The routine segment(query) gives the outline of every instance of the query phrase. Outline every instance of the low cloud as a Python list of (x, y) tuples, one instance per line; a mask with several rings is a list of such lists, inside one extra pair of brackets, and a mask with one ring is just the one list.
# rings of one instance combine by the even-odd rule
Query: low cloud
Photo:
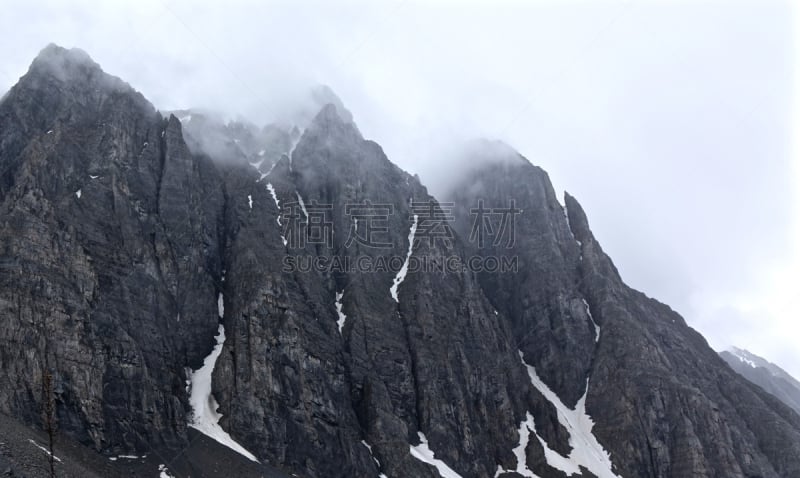
[[(439, 190), (446, 188), (446, 177), (459, 168), (455, 146), (479, 137), (502, 140), (548, 171), (558, 191), (568, 189), (582, 201), (596, 235), (631, 285), (670, 304), (720, 348), (733, 339), (800, 376), (796, 310), (769, 305), (791, 303), (785, 281), (797, 281), (800, 206), (797, 157), (792, 144), (798, 130), (789, 99), (796, 98), (796, 7), (787, 1), (642, 2), (519, 2), (483, 3), (417, 2), (228, 2), (225, 6), (180, 0), (115, 3), (11, 0), (5, 3), (0, 28), (3, 61), (0, 67), (0, 91), (5, 91), (23, 74), (38, 51), (49, 42), (86, 49), (107, 71), (128, 81), (163, 111), (203, 108), (218, 112), (226, 119), (245, 118), (259, 127), (293, 115), (315, 85), (329, 84), (351, 112), (364, 136), (381, 144), (391, 159)], [(723, 320), (730, 310), (738, 310), (735, 322)]]

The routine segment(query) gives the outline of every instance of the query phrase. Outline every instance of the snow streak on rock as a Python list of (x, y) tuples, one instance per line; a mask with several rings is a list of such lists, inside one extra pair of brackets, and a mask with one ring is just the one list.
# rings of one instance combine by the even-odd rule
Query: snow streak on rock
[(408, 271), (409, 262), (412, 254), (415, 235), (418, 223), (418, 215), (413, 215), (414, 220), (409, 233), (409, 247), (406, 259), (403, 265), (397, 274), (393, 281), (393, 284), (390, 288), (390, 294), (395, 301), (399, 303), (398, 294), (398, 288), (405, 278)]
[[(366, 441), (362, 440), (361, 443), (367, 448), (369, 452), (371, 457), (378, 467), (380, 470), (381, 466), (380, 461), (374, 456), (372, 452), (372, 448)], [(383, 473), (379, 473), (378, 478), (387, 478), (387, 476)]]
[(164, 464), (160, 464), (158, 468), (159, 474), (159, 478), (174, 478), (174, 476), (170, 474), (168, 469)]
[[(221, 352), (225, 339), (224, 325), (220, 324), (216, 338), (216, 344), (209, 355), (205, 359), (201, 368), (191, 373), (189, 382), (190, 404), (193, 411), (193, 415), (190, 425), (192, 427), (223, 445), (228, 447), (253, 461), (258, 462), (255, 456), (235, 441), (219, 424), (222, 415), (217, 412), (218, 404), (212, 393), (212, 375), (215, 364)], [(218, 314), (221, 319), (224, 315), (224, 302), (221, 292), (218, 297)]]
[(498, 477), (504, 473), (510, 473), (515, 472), (524, 477), (531, 478), (540, 478), (530, 470), (527, 465), (527, 457), (525, 451), (529, 442), (529, 437), (532, 430), (535, 434), (535, 427), (532, 415), (528, 412), (525, 420), (521, 421), (518, 433), (520, 439), (519, 443), (512, 451), (516, 458), (516, 469), (510, 470), (503, 469), (499, 465), (494, 477)]
[(337, 322), (339, 330), (341, 334), (347, 316), (343, 313), (341, 300), (343, 296), (343, 291), (336, 293), (336, 300), (335, 305), (338, 316), (338, 320)]
[(296, 195), (300, 206), (303, 213), (306, 219), (307, 221), (308, 219), (308, 213), (307, 211), (302, 197), (298, 191), (296, 191)]
[[(525, 363), (521, 350), (519, 354), (522, 362), (526, 367), (532, 384), (549, 401), (553, 404), (557, 411), (559, 423), (566, 428), (570, 435), (569, 444), (573, 448), (568, 458), (570, 465), (552, 456), (545, 455), (548, 460), (548, 464), (556, 468), (560, 466), (567, 468), (580, 465), (585, 467), (599, 478), (621, 478), (612, 471), (612, 465), (609, 454), (603, 448), (592, 433), (593, 421), (585, 412), (585, 403), (588, 392), (588, 378), (586, 390), (573, 411), (566, 407), (560, 399), (538, 376), (534, 367)], [(579, 471), (568, 471), (559, 467), (568, 474), (579, 474)]]
[(565, 217), (567, 226), (570, 233), (573, 237), (574, 239), (574, 235), (572, 231), (569, 219), (568, 210), (566, 205), (565, 204), (562, 208), (564, 216)]
[(594, 327), (595, 331), (595, 340), (596, 344), (599, 340), (600, 336), (600, 329), (599, 325), (595, 322), (591, 313), (589, 305), (585, 299), (582, 299), (583, 304), (586, 312)]
[(421, 443), (419, 445), (410, 447), (410, 452), (413, 457), (419, 460), (429, 464), (435, 467), (439, 473), (441, 477), (446, 478), (462, 478), (462, 477), (441, 460), (435, 458), (434, 452), (429, 448), (427, 440), (425, 436), (422, 432), (417, 432)]
[[(281, 212), (280, 203), (275, 190), (271, 183), (267, 183), (266, 186), (272, 197), (276, 206), (278, 213), (276, 220), (278, 225), (282, 228), (281, 216)], [(288, 243), (288, 242), (284, 235), (281, 233), (282, 241), (285, 247)]]
[(147, 456), (145, 455), (141, 456), (141, 457), (134, 455), (119, 455), (115, 457), (109, 457), (110, 462), (111, 461), (116, 461), (120, 459), (127, 460), (136, 460), (143, 459)]
[[(32, 439), (28, 439), (29, 442), (47, 454), (47, 456), (51, 456), (51, 454), (49, 450), (45, 447), (37, 443)], [(62, 460), (56, 456), (54, 455), (53, 454), (53, 459), (58, 462), (62, 462)]]
[(545, 459), (548, 465), (563, 472), (568, 476), (576, 474), (580, 476), (581, 470), (577, 463), (566, 457), (551, 449), (547, 443), (536, 431), (534, 418), (530, 412), (528, 412), (525, 419), (521, 421), (518, 433), (520, 440), (517, 446), (512, 450), (517, 460), (516, 469), (510, 470), (505, 470), (498, 466), (495, 478), (503, 473), (510, 473), (515, 472), (524, 477), (529, 478), (541, 478), (527, 466), (527, 456), (525, 451), (529, 443), (531, 434), (536, 437), (543, 449)]
[[(580, 248), (582, 245), (581, 241), (577, 240), (574, 235), (573, 230), (572, 232), (571, 225), (569, 219), (567, 206), (565, 205), (566, 206), (562, 206), (563, 211), (570, 234), (578, 245)], [(581, 258), (582, 260), (582, 255)]]
[(264, 161), (264, 159), (263, 158), (256, 162), (250, 162), (249, 164), (254, 168), (260, 173), (261, 172), (260, 169)]
[[(271, 183), (267, 183), (266, 187), (269, 191), (275, 203), (275, 204), (279, 211), (280, 211), (280, 207), (279, 200), (277, 197), (276, 192), (274, 188)], [(280, 214), (278, 217), (278, 222), (279, 226), (281, 224), (280, 219)]]
[(757, 368), (757, 364), (751, 359), (747, 357), (748, 352), (735, 347), (730, 347), (727, 351), (733, 355), (741, 362), (746, 364), (752, 368)]

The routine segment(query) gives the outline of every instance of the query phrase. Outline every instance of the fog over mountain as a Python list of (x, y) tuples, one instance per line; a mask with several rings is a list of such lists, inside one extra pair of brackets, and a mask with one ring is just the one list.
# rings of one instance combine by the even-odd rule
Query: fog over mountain
[(800, 374), (795, 281), (799, 273), (800, 213), (797, 132), (797, 5), (788, 1), (709, 1), (698, 5), (678, 2), (502, 2), (498, 4), (437, 2), (322, 2), (282, 3), (232, 2), (216, 6), (184, 1), (113, 2), (5, 1), (0, 19), (0, 91), (5, 92), (26, 70), (31, 58), (48, 42), (87, 48), (105, 69), (126, 79), (162, 110), (205, 108), (261, 125), (294, 112), (317, 84), (329, 85), (353, 113), (364, 135), (379, 142), (392, 160), (420, 176), (435, 191), (445, 191), (459, 143), (479, 137), (503, 140), (549, 171), (558, 190), (567, 189), (580, 196), (593, 218), (594, 228), (629, 283), (673, 305), (719, 349), (736, 343), (774, 361), (796, 376)]
[(391, 161), (379, 143), (365, 138), (353, 116), (330, 89), (313, 89), (299, 108), (262, 127), (247, 121), (227, 121), (203, 108), (162, 112), (127, 82), (109, 74), (84, 51), (48, 44), (0, 104), (0, 465), (6, 476), (159, 477), (456, 478), (791, 477), (800, 475), (800, 416), (787, 402), (736, 373), (731, 366), (760, 361), (770, 373), (789, 374), (744, 351), (729, 365), (677, 311), (629, 286), (591, 228), (589, 216), (573, 194), (556, 192), (547, 172), (506, 143), (485, 139), (454, 147), (447, 182), (432, 188)]

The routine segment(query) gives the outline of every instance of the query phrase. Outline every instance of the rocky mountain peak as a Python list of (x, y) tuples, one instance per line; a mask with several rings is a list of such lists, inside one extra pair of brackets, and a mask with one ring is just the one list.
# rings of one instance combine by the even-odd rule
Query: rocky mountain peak
[(94, 61), (85, 51), (77, 48), (68, 49), (51, 43), (42, 50), (33, 61), (26, 76), (44, 76), (63, 83), (96, 85), (101, 82), (109, 86), (120, 88), (128, 85), (121, 80), (105, 73), (99, 64)]
[(322, 106), (323, 110), (328, 104), (333, 104), (336, 108), (339, 115), (345, 122), (352, 123), (353, 121), (353, 117), (350, 111), (346, 109), (343, 102), (329, 86), (325, 85), (321, 85), (311, 89), (311, 99), (318, 107)]
[(114, 94), (127, 96), (140, 106), (152, 112), (156, 111), (147, 100), (127, 83), (115, 76), (106, 73), (85, 51), (75, 48), (69, 49), (50, 43), (37, 56), (31, 64), (28, 71), (8, 93), (8, 97), (19, 96), (25, 101), (35, 101), (48, 109), (47, 114), (53, 117), (58, 104), (68, 107), (75, 105), (92, 108), (103, 103), (105, 99)]
[(355, 125), (352, 121), (347, 119), (348, 115), (344, 113), (344, 108), (333, 103), (326, 103), (313, 119), (306, 130), (319, 132), (326, 135), (346, 136), (350, 137), (354, 140), (359, 140), (363, 139), (360, 133)]
[[(732, 371), (674, 311), (626, 286), (592, 234), (583, 207), (567, 193), (562, 207), (546, 172), (503, 143), (482, 141), (469, 148), (451, 194), (438, 203), (419, 182), (390, 161), (378, 144), (363, 138), (339, 100), (323, 90), (309, 115), (264, 128), (209, 118), (188, 109), (165, 118), (122, 81), (104, 73), (84, 52), (48, 46), (0, 108), (0, 359), (0, 441), (6, 442), (4, 417), (42, 428), (46, 405), (52, 397), (61, 436), (103, 455), (99, 476), (131, 476), (118, 459), (142, 455), (142, 476), (166, 475), (166, 465), (174, 476), (437, 477), (547, 476), (658, 477), (800, 476), (800, 415)], [(256, 469), (243, 473), (222, 463), (220, 451), (198, 451), (198, 433)], [(50, 379), (54, 397), (41, 393)], [(288, 471), (273, 474), (267, 463)]]
[(67, 49), (56, 44), (51, 43), (42, 49), (32, 62), (32, 67), (49, 68), (63, 72), (81, 67), (88, 69), (102, 70), (100, 66), (85, 51), (78, 48)]

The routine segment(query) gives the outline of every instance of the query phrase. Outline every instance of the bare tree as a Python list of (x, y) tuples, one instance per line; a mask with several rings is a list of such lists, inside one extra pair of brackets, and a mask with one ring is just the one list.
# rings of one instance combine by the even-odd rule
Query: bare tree
[(56, 426), (56, 406), (54, 380), (54, 375), (49, 366), (50, 358), (50, 334), (46, 316), (41, 316), (38, 321), (34, 318), (34, 324), (39, 335), (41, 351), (40, 359), (41, 375), (41, 385), (42, 419), (43, 427), (48, 436), (49, 462), (49, 470), (51, 478), (56, 478), (54, 449)]
[(55, 414), (55, 399), (53, 387), (53, 374), (48, 370), (44, 370), (42, 378), (42, 392), (43, 414), (43, 421), (46, 432), (48, 436), (49, 448), (49, 468), (51, 478), (55, 478), (55, 463), (54, 446), (56, 425)]

